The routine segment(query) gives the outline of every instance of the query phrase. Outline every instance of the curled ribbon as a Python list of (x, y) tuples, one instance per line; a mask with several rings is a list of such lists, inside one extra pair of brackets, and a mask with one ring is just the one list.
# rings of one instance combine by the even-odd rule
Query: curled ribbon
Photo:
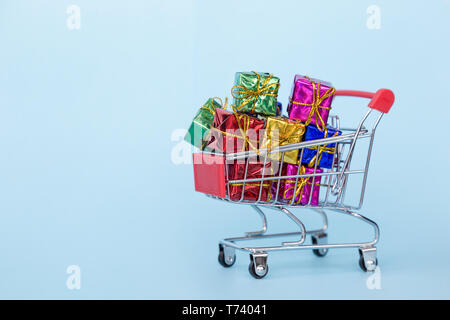
[[(250, 127), (250, 117), (247, 115), (243, 114), (239, 114), (235, 112), (235, 116), (242, 136), (244, 139), (245, 143), (242, 151), (245, 151), (247, 146), (248, 146), (254, 150), (259, 154), (258, 147), (258, 146), (253, 145), (253, 144), (248, 136), (248, 131)], [(244, 121), (244, 127), (241, 126), (241, 119), (245, 120)], [(256, 145), (257, 143), (259, 141), (256, 141)]]
[[(317, 162), (319, 165), (323, 154), (323, 152), (324, 152), (332, 154), (335, 152), (335, 147), (327, 147), (326, 143), (325, 145), (318, 146), (312, 147), (307, 147), (308, 149), (317, 150), (318, 150), (314, 156), (310, 161), (308, 164), (308, 167), (313, 167), (315, 163), (316, 157), (318, 158), (317, 161)], [(328, 131), (329, 130), (325, 129), (324, 138), (327, 138)], [(336, 131), (334, 135), (331, 137), (335, 137), (338, 135), (338, 131)]]
[(324, 131), (326, 127), (326, 124), (319, 112), (319, 108), (330, 110), (332, 108), (319, 105), (324, 101), (324, 100), (334, 95), (335, 89), (331, 87), (321, 96), (320, 94), (321, 84), (316, 82), (309, 77), (305, 77), (312, 83), (312, 96), (313, 100), (310, 104), (306, 103), (298, 102), (291, 99), (290, 102), (297, 105), (310, 106), (311, 108), (307, 119), (304, 125), (309, 125), (313, 117), (314, 117), (316, 125), (319, 130)]
[(263, 95), (277, 98), (277, 91), (280, 85), (279, 83), (269, 83), (273, 76), (271, 73), (261, 84), (261, 77), (259, 73), (252, 71), (257, 77), (257, 81), (256, 88), (253, 90), (246, 87), (242, 85), (236, 85), (232, 87), (231, 92), (232, 96), (236, 99), (243, 100), (237, 108), (239, 112), (246, 105), (251, 103), (252, 108), (250, 113), (254, 113), (255, 111), (256, 102), (259, 96)]

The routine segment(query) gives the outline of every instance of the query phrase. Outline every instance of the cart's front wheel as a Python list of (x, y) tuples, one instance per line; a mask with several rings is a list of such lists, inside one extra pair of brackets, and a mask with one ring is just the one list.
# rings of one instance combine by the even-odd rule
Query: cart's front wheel
[(249, 272), (254, 278), (259, 279), (260, 279), (266, 276), (268, 272), (267, 257), (267, 253), (253, 253), (255, 254), (250, 254), (250, 257)]
[(218, 260), (221, 265), (226, 268), (233, 266), (236, 260), (236, 256), (234, 253), (234, 249), (229, 247), (224, 248), (223, 244), (219, 244), (219, 251)]

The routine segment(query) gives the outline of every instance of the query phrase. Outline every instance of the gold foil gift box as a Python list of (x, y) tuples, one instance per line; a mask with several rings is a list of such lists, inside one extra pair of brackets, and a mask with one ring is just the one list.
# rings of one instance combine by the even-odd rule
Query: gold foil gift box
[[(266, 148), (270, 151), (275, 150), (279, 147), (290, 144), (301, 142), (305, 131), (305, 125), (300, 122), (282, 117), (268, 117), (267, 120), (266, 128), (261, 148)], [(299, 151), (297, 148), (296, 150), (285, 151), (283, 161), (287, 163), (298, 164), (298, 157)], [(269, 158), (280, 161), (283, 153), (279, 152), (267, 154)]]

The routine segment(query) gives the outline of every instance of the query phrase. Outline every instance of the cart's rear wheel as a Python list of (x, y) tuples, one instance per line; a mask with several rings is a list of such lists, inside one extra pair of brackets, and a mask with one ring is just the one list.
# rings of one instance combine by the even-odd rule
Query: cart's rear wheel
[(236, 260), (236, 255), (234, 254), (229, 256), (225, 255), (225, 250), (223, 246), (224, 245), (219, 244), (219, 251), (218, 260), (221, 265), (226, 268), (233, 266)]
[[(326, 234), (323, 234), (319, 235), (313, 235), (312, 238), (312, 244), (315, 245), (322, 244), (326, 244), (327, 242), (327, 236)], [(319, 257), (323, 257), (327, 255), (328, 251), (328, 249), (324, 248), (320, 249), (314, 249), (312, 250), (315, 255)]]
[(374, 261), (372, 260), (369, 261), (371, 266), (369, 270), (366, 266), (363, 253), (360, 249), (359, 251), (359, 255), (360, 255), (359, 261), (359, 265), (362, 270), (366, 272), (371, 272), (375, 270), (378, 265), (378, 260), (376, 257)]

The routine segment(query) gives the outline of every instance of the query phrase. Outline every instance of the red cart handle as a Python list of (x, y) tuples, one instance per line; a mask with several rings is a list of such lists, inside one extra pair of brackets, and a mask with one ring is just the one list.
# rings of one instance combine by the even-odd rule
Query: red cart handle
[(375, 93), (367, 92), (363, 91), (343, 90), (336, 90), (335, 93), (336, 96), (350, 96), (367, 98), (371, 99), (368, 105), (370, 108), (375, 109), (379, 111), (384, 113), (388, 113), (390, 109), (394, 102), (395, 98), (394, 94), (391, 90), (387, 89), (380, 89)]

